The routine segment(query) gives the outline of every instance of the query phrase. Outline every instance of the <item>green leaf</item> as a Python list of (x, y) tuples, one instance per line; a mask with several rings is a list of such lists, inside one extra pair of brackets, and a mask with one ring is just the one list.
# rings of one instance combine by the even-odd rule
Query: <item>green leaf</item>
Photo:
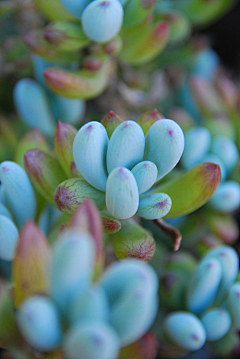
[(221, 174), (219, 165), (212, 163), (205, 162), (194, 167), (185, 173), (169, 182), (164, 184), (159, 184), (152, 189), (149, 193), (155, 193), (162, 192), (168, 194), (172, 200), (172, 208), (165, 218), (172, 218), (188, 214), (196, 210), (207, 202), (216, 190), (221, 180)]

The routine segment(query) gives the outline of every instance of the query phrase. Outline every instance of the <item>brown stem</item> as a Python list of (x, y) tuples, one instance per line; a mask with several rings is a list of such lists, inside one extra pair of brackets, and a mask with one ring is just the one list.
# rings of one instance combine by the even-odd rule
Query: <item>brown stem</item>
[(179, 230), (173, 226), (166, 223), (163, 219), (160, 218), (158, 219), (153, 220), (153, 223), (159, 227), (166, 236), (170, 238), (173, 242), (174, 246), (174, 251), (177, 251), (179, 248), (181, 243), (182, 237), (182, 236)]

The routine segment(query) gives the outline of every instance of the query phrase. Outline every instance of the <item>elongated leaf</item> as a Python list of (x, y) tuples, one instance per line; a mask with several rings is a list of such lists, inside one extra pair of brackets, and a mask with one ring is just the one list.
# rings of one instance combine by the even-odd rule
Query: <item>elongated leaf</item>
[(31, 180), (37, 189), (42, 195), (46, 199), (51, 203), (55, 205), (53, 197), (55, 190), (60, 183), (66, 179), (66, 176), (63, 171), (60, 165), (54, 157), (43, 151), (38, 149), (33, 149), (26, 152), (24, 159), (25, 163), (25, 167)]
[(39, 230), (32, 222), (28, 222), (23, 228), (20, 234), (18, 246), (17, 247), (16, 256), (13, 263), (14, 300), (15, 304), (18, 307), (24, 299), (31, 295), (38, 293), (45, 294), (49, 292), (50, 251), (46, 241), (43, 235)]
[(172, 207), (170, 211), (165, 218), (172, 218), (188, 214), (194, 211), (206, 203), (211, 197), (217, 188), (220, 182), (221, 178), (221, 174), (219, 165), (211, 163), (205, 162), (207, 163), (202, 163), (196, 166), (182, 175), (163, 185), (159, 184), (150, 193), (155, 193), (162, 192), (167, 194), (171, 197), (172, 201)]

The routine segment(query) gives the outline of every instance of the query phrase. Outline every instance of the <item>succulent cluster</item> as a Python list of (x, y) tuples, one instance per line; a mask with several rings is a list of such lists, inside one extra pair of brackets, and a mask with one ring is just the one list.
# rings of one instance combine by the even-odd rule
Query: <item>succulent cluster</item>
[[(240, 353), (240, 313), (239, 248), (227, 246), (238, 239), (239, 229), (234, 215), (240, 207), (239, 162), (240, 140), (239, 84), (228, 76), (222, 67), (218, 56), (210, 47), (206, 38), (191, 36), (195, 26), (204, 26), (219, 17), (231, 7), (235, 0), (208, 1), (204, 0), (0, 0), (0, 71), (0, 351), (5, 350), (10, 359), (133, 359), (182, 358), (194, 352), (205, 358), (224, 357), (230, 359), (234, 353)], [(15, 103), (16, 114), (11, 113)]]
[(181, 253), (169, 259), (165, 273), (160, 280), (160, 297), (164, 303), (164, 307), (168, 309), (168, 313), (164, 319), (164, 327), (161, 334), (161, 340), (165, 340), (167, 345), (174, 350), (174, 346), (178, 346), (182, 351), (196, 351), (203, 347), (207, 341), (212, 348), (219, 356), (228, 357), (233, 353), (235, 349), (239, 344), (239, 339), (237, 333), (239, 330), (239, 293), (240, 285), (237, 279), (239, 268), (239, 261), (238, 256), (234, 249), (228, 246), (220, 246), (209, 251), (203, 258), (198, 265), (195, 259), (188, 254), (183, 255), (181, 259)]

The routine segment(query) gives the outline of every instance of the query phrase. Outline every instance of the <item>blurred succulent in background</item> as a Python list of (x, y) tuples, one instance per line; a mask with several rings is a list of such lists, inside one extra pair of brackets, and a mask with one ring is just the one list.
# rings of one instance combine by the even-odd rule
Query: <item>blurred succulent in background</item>
[(121, 347), (125, 347), (141, 338), (150, 327), (156, 315), (158, 307), (157, 291), (158, 287), (158, 279), (153, 269), (147, 264), (135, 259), (127, 259), (121, 262), (117, 262), (108, 267), (103, 273), (95, 271), (99, 249), (102, 245), (102, 238), (101, 221), (97, 210), (93, 204), (86, 202), (73, 216), (71, 226), (61, 232), (60, 236), (56, 239), (51, 250), (43, 234), (33, 222), (27, 222), (21, 230), (13, 264), (13, 281), (12, 296), (9, 288), (5, 287), (5, 294), (0, 296), (0, 314), (5, 313), (4, 321), (0, 323), (0, 342), (12, 352), (24, 351), (30, 354), (32, 350), (42, 352), (52, 353), (53, 357), (80, 358), (117, 358)]
[[(83, 100), (77, 99), (66, 98), (55, 94), (45, 86), (42, 76), (42, 71), (52, 63), (48, 61), (48, 62), (39, 57), (35, 56), (33, 59), (36, 78), (37, 78), (38, 82), (29, 78), (23, 78), (18, 81), (14, 89), (14, 99), (17, 111), (22, 119), (28, 126), (38, 128), (45, 134), (49, 136), (53, 135), (57, 125), (57, 121), (61, 120), (61, 121), (73, 124), (78, 124), (84, 114), (85, 108), (85, 104)], [(70, 67), (74, 66), (74, 64), (65, 64), (65, 66)]]
[[(196, 351), (203, 348), (202, 355), (215, 355), (228, 358), (234, 353), (240, 352), (240, 344), (238, 334), (239, 329), (238, 314), (240, 308), (239, 297), (239, 283), (237, 277), (239, 269), (239, 260), (236, 251), (232, 248), (228, 246), (219, 246), (207, 252), (203, 259), (197, 264), (196, 259), (189, 253), (180, 253), (171, 255), (164, 272), (160, 280), (160, 295), (161, 305), (165, 309), (164, 313), (155, 324), (155, 329), (158, 333), (162, 349), (165, 345), (165, 353), (161, 351), (161, 357), (181, 357), (190, 351)], [(179, 348), (178, 353), (175, 348)]]

